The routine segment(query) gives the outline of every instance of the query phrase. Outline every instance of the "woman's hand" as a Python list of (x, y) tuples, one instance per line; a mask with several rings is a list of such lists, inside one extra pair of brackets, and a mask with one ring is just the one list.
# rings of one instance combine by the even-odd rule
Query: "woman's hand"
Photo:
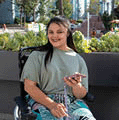
[(82, 78), (85, 78), (86, 76), (79, 73), (77, 73), (68, 77), (64, 77), (64, 79), (63, 79), (66, 84), (71, 87), (72, 87), (72, 92), (75, 97), (79, 99), (84, 97), (86, 95), (87, 91), (85, 87), (81, 84)]
[(67, 110), (65, 106), (63, 105), (65, 104), (59, 103), (55, 103), (55, 105), (53, 105), (53, 106), (50, 110), (50, 111), (52, 114), (54, 116), (58, 118), (65, 117), (63, 116), (68, 116), (68, 114), (66, 112)]
[(79, 73), (76, 73), (76, 74), (66, 77), (63, 78), (63, 79), (68, 86), (73, 87), (77, 85), (80, 85), (82, 80), (82, 78), (86, 77), (86, 76)]

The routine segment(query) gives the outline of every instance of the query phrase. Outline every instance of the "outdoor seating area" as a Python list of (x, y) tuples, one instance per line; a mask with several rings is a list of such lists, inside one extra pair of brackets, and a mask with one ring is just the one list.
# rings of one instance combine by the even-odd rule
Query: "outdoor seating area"
[[(119, 120), (119, 0), (46, 0), (34, 0), (36, 1), (28, 0), (0, 0), (0, 67), (0, 120), (52, 120), (75, 120), (96, 120)], [(28, 92), (27, 98), (25, 97)], [(27, 64), (25, 64), (27, 60)]]
[[(119, 76), (118, 71), (119, 65), (118, 61), (119, 57), (118, 53), (116, 54), (115, 55), (115, 56), (108, 53), (106, 55), (102, 54), (104, 53), (96, 55), (96, 53), (92, 53), (88, 54), (81, 54), (82, 56), (85, 60), (87, 64), (89, 71), (89, 92), (94, 95), (95, 98), (93, 102), (87, 102), (92, 112), (96, 118), (98, 120), (118, 120), (119, 114), (118, 115), (119, 110), (118, 105), (119, 107), (119, 100), (118, 102), (119, 96)], [(18, 54), (17, 52), (11, 53), (9, 54), (13, 57), (10, 60), (6, 57), (5, 59), (5, 52), (1, 52), (0, 57), (5, 60), (4, 61), (4, 63), (3, 63), (0, 61), (2, 65), (1, 66), (2, 70), (0, 70), (1, 71), (2, 75), (0, 75), (1, 77), (4, 76), (3, 78), (0, 78), (0, 103), (0, 112), (1, 114), (4, 110), (4, 114), (10, 114), (12, 119), (13, 117), (13, 112), (16, 105), (14, 99), (16, 96), (20, 96), (20, 84), (19, 77), (18, 58)], [(7, 63), (7, 68), (4, 69), (3, 70), (3, 66)], [(9, 65), (12, 64), (12, 66), (16, 66), (13, 70)], [(6, 76), (2, 74), (6, 73), (7, 74)], [(4, 70), (7, 69), (7, 70), (8, 71)], [(109, 59), (112, 58), (114, 59)]]

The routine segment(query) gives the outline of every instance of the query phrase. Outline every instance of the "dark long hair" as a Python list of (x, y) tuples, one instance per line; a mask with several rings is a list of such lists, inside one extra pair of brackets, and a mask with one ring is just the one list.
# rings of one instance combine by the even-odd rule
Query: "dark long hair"
[[(76, 52), (77, 52), (77, 51), (74, 45), (73, 40), (72, 33), (70, 28), (70, 24), (68, 20), (66, 18), (59, 16), (55, 16), (57, 17), (52, 18), (49, 22), (46, 29), (46, 30), (48, 36), (48, 29), (50, 25), (50, 24), (55, 23), (59, 25), (61, 25), (61, 24), (68, 29), (68, 32), (69, 34), (67, 38), (67, 46), (72, 49)], [(45, 58), (45, 63), (44, 61), (45, 64), (45, 68), (49, 60), (51, 61), (53, 53), (53, 47), (51, 43), (50, 43), (48, 38), (48, 43), (47, 44), (40, 47), (39, 48), (40, 51), (47, 51)]]

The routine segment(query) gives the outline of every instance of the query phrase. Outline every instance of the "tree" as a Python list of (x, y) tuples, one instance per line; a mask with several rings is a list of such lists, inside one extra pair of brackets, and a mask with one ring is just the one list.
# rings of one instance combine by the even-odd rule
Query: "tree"
[(33, 20), (35, 23), (36, 13), (36, 7), (38, 6), (39, 2), (39, 0), (24, 0), (26, 4), (24, 5), (25, 13), (30, 16), (32, 15), (33, 16)]
[(26, 16), (25, 18), (26, 14), (28, 16), (33, 16), (33, 21), (35, 21), (36, 8), (39, 3), (39, 0), (16, 0), (16, 4), (19, 6), (20, 10), (20, 17), (21, 21), (20, 19), (21, 22), (20, 23), (22, 27), (22, 17), (24, 12), (24, 25), (26, 20), (25, 21)]
[(40, 3), (39, 7), (39, 11), (38, 11), (40, 14), (40, 18), (39, 22), (41, 22), (45, 24), (47, 24), (49, 20), (49, 18), (56, 16), (60, 13), (59, 12), (56, 8), (55, 1), (56, 3), (56, 0), (52, 0), (52, 2), (49, 1), (51, 0), (40, 0), (39, 3)]
[(15, 1), (18, 6), (20, 10), (20, 24), (22, 28), (22, 17), (24, 4), (23, 3), (24, 0), (17, 0)]
[(63, 0), (58, 0), (59, 2), (59, 14), (61, 15), (65, 14), (63, 12)]
[(98, 5), (100, 5), (98, 0), (91, 0), (89, 7), (89, 9), (87, 11), (91, 12), (89, 13), (94, 15), (96, 15), (94, 14), (98, 15), (100, 10), (100, 6)]
[(39, 22), (41, 22), (45, 24), (45, 21), (47, 17), (51, 14), (51, 9), (50, 11), (51, 6), (51, 2), (48, 0), (40, 0), (39, 2), (38, 13), (40, 13), (40, 18)]
[(63, 7), (64, 15), (68, 18), (70, 18), (72, 15), (72, 10), (73, 12), (72, 8), (73, 9), (71, 2), (70, 4), (70, 0), (63, 0)]
[(59, 11), (56, 7), (56, 0), (52, 0), (52, 2), (48, 3), (47, 9), (48, 7), (46, 14), (48, 16), (51, 18), (55, 16), (59, 15)]
[(39, 12), (41, 16), (44, 16), (45, 15), (47, 10), (45, 9), (48, 8), (48, 4), (49, 2), (45, 0), (40, 0), (39, 3), (40, 4), (39, 7)]
[[(71, 2), (70, 4), (70, 0), (63, 0), (63, 4), (62, 4), (61, 3), (59, 7), (59, 1), (60, 2), (62, 1), (57, 0), (56, 3), (56, 8), (59, 12), (59, 15), (63, 15), (67, 17), (68, 18), (70, 18), (72, 14), (72, 7), (73, 9)], [(63, 11), (61, 13), (61, 5), (63, 6), (62, 7)]]
[(119, 0), (113, 0), (116, 5), (119, 5)]

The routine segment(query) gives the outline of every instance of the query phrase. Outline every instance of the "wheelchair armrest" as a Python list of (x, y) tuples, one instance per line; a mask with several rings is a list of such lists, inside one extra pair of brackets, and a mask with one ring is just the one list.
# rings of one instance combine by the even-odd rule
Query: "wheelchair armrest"
[(88, 92), (84, 98), (82, 98), (88, 102), (93, 102), (95, 98), (94, 95)]
[(14, 98), (14, 99), (16, 103), (19, 107), (21, 110), (21, 111), (26, 112), (28, 112), (28, 106), (24, 99), (22, 98), (24, 97), (18, 96)]
[(28, 105), (27, 104), (23, 98), (24, 97), (18, 96), (16, 97), (14, 98), (16, 99), (14, 99), (16, 103), (19, 107), (21, 111), (21, 120), (35, 120), (37, 116), (35, 113), (34, 115), (30, 109), (28, 109)]

